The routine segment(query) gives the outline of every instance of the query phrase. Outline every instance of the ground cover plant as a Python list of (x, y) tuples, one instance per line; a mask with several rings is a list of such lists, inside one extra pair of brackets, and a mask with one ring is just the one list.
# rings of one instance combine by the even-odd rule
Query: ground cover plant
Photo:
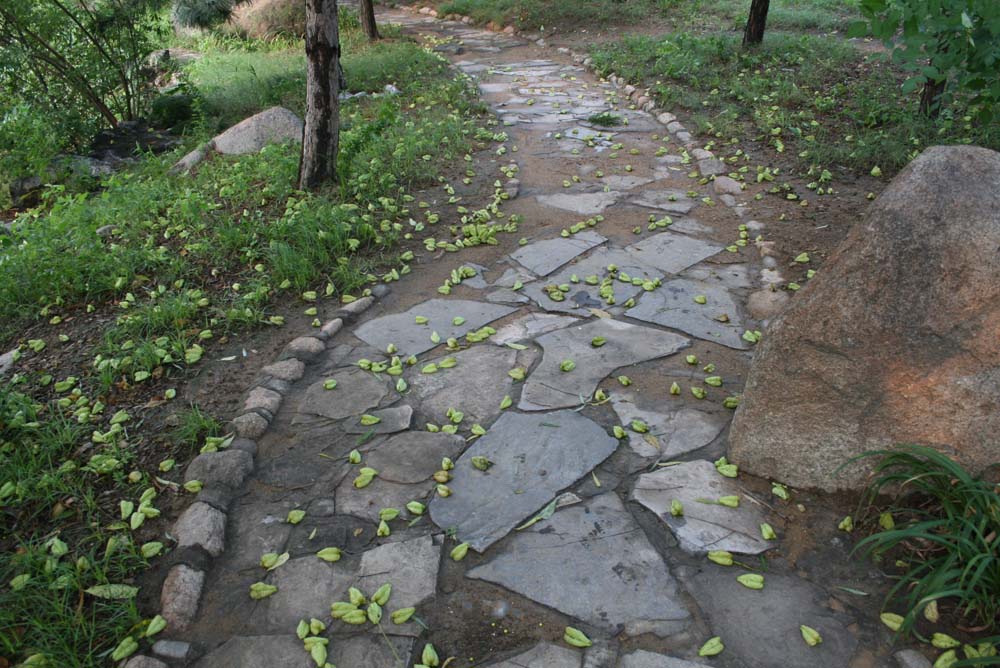
[[(226, 446), (217, 423), (196, 406), (180, 411), (163, 449), (133, 408), (139, 400), (152, 407), (173, 401), (186, 368), (197, 366), (215, 342), (239, 332), (284, 324), (278, 303), (291, 303), (314, 320), (321, 302), (354, 300), (374, 281), (393, 281), (409, 271), (408, 238), (436, 223), (441, 214), (415, 198), (419, 190), (441, 186), (442, 170), (500, 138), (487, 129), (475, 91), (437, 56), (404, 39), (392, 38), (370, 45), (352, 33), (358, 23), (346, 14), (346, 68), (352, 90), (381, 93), (356, 97), (343, 105), (339, 182), (314, 194), (295, 190), (299, 147), (275, 145), (253, 156), (209, 160), (187, 177), (170, 176), (168, 168), (181, 153), (147, 158), (85, 193), (61, 185), (47, 189), (39, 206), (18, 216), (0, 248), (0, 318), (5, 350), (16, 344), (17, 371), (0, 390), (0, 655), (12, 663), (43, 655), (49, 666), (96, 666), (125, 656), (156, 635), (163, 620), (139, 618), (132, 578), (165, 550), (158, 518), (176, 496), (198, 491), (171, 480), (175, 464), (199, 452)], [(262, 43), (218, 36), (201, 42), (208, 54), (185, 78), (200, 111), (186, 144), (188, 149), (222, 126), (279, 102), (300, 110), (304, 74), (297, 41)], [(235, 59), (252, 67), (267, 63), (271, 77), (232, 78), (226, 69)]]
[(894, 563), (896, 582), (888, 596), (882, 622), (905, 634), (910, 633), (944, 651), (939, 665), (1000, 665), (995, 646), (1000, 636), (980, 637), (967, 644), (939, 631), (938, 622), (982, 635), (997, 631), (1000, 626), (1000, 535), (1000, 485), (990, 480), (991, 471), (973, 477), (958, 463), (934, 449), (920, 446), (906, 446), (867, 454), (878, 459), (865, 503), (876, 502), (881, 495), (891, 495), (893, 500), (888, 507), (877, 503), (878, 511), (871, 516), (875, 531), (857, 544), (856, 552), (885, 563)]

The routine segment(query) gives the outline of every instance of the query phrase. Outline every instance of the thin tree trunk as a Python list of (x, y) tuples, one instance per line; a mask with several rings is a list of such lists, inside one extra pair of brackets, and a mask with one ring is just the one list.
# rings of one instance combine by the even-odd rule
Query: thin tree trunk
[(374, 0), (360, 0), (360, 16), (361, 22), (364, 32), (370, 41), (374, 41), (380, 39), (373, 6)]
[(930, 118), (935, 119), (940, 115), (942, 97), (946, 87), (947, 79), (936, 81), (928, 79), (922, 88), (920, 102), (920, 112)]
[(307, 0), (305, 49), (307, 58), (307, 105), (299, 175), (299, 187), (304, 190), (316, 188), (324, 182), (336, 178), (336, 167), (339, 137), (339, 63), (340, 53), (337, 0)]
[(743, 40), (743, 45), (747, 46), (759, 44), (763, 41), (770, 0), (752, 0), (749, 17), (745, 28)]

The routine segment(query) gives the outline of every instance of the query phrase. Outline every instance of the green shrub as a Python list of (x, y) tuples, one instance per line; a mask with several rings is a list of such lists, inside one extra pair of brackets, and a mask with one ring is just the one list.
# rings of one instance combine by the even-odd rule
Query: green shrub
[(59, 136), (59, 131), (46, 118), (44, 113), (25, 104), (18, 104), (4, 111), (0, 108), (0, 180), (0, 191), (7, 191), (2, 186), (26, 177), (42, 175), (55, 157), (65, 146), (65, 140)]
[[(866, 498), (873, 502), (881, 494), (891, 494), (894, 500), (881, 519), (881, 530), (860, 541), (855, 549), (863, 554), (896, 559), (902, 571), (886, 602), (892, 607), (899, 606), (905, 613), (904, 631), (911, 629), (931, 602), (954, 609), (966, 626), (996, 629), (1000, 619), (1000, 516), (1000, 487), (983, 475), (973, 476), (950, 458), (929, 447), (909, 445), (892, 450), (866, 453), (864, 457), (879, 457)], [(1000, 665), (1000, 657), (995, 659), (978, 665)]]

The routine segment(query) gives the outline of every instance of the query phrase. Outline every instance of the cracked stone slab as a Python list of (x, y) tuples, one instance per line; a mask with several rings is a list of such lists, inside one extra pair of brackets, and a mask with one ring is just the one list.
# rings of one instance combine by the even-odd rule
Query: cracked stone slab
[(617, 668), (703, 668), (705, 664), (693, 662), (657, 653), (641, 650), (637, 650), (621, 658)]
[(606, 493), (585, 502), (559, 510), (550, 518), (512, 536), (502, 552), (489, 562), (470, 571), (466, 577), (490, 581), (612, 634), (623, 632), (630, 636), (650, 633), (665, 636), (680, 632), (688, 625), (691, 616), (683, 604), (677, 583), (666, 564), (614, 492)]
[(294, 635), (287, 632), (279, 635), (249, 636), (234, 636), (195, 663), (193, 668), (217, 668), (221, 666), (238, 666), (242, 668), (315, 668), (315, 664), (303, 649), (303, 644)]
[(387, 434), (396, 433), (408, 429), (412, 421), (413, 411), (411, 406), (406, 404), (373, 411), (369, 414), (380, 419), (375, 425), (363, 425), (358, 419), (349, 421), (344, 427), (344, 431), (349, 434)]
[[(360, 415), (377, 406), (390, 393), (390, 387), (386, 380), (360, 368), (346, 368), (337, 370), (324, 379), (309, 386), (298, 405), (298, 416), (317, 416), (337, 420)], [(325, 390), (324, 383), (331, 379), (338, 383), (333, 390)]]
[(621, 196), (621, 192), (611, 191), (610, 192), (584, 193), (575, 194), (561, 193), (537, 196), (537, 201), (542, 205), (569, 211), (581, 215), (592, 215), (600, 213), (617, 202)]
[(572, 649), (544, 642), (540, 642), (530, 649), (509, 659), (492, 664), (489, 668), (581, 668), (582, 660), (582, 652)]
[(723, 250), (723, 246), (685, 235), (667, 231), (646, 238), (624, 249), (636, 259), (649, 266), (654, 267), (668, 274), (676, 274), (693, 265)]
[(690, 267), (683, 272), (682, 277), (711, 284), (719, 284), (731, 290), (750, 289), (755, 286), (749, 274), (748, 265), (744, 263), (721, 265), (714, 265), (710, 263), (704, 263), (699, 265)]
[[(395, 344), (402, 355), (420, 354), (438, 346), (431, 339), (432, 332), (437, 331), (442, 341), (452, 337), (459, 338), (469, 331), (478, 329), (513, 312), (516, 308), (472, 300), (450, 299), (431, 299), (415, 306), (404, 312), (377, 317), (364, 323), (355, 330), (355, 336), (380, 350), (385, 350), (389, 344)], [(428, 323), (422, 326), (415, 323), (415, 316), (428, 317)], [(453, 319), (460, 316), (466, 320), (460, 325), (453, 324)]]
[(376, 445), (363, 455), (363, 464), (380, 472), (373, 482), (360, 490), (353, 486), (353, 475), (346, 476), (338, 486), (336, 493), (336, 506), (341, 513), (366, 518), (377, 524), (381, 508), (392, 507), (402, 510), (407, 502), (425, 498), (434, 488), (433, 474), (439, 469), (442, 458), (448, 457), (454, 460), (458, 457), (465, 445), (464, 439), (456, 435), (418, 431), (411, 431), (395, 435)]
[[(331, 602), (348, 600), (348, 588), (354, 585), (369, 595), (386, 582), (392, 583), (391, 609), (416, 606), (432, 597), (435, 592), (440, 559), (440, 546), (435, 546), (430, 535), (408, 541), (385, 544), (364, 552), (353, 568), (345, 559), (334, 563), (327, 563), (312, 555), (290, 560), (270, 574), (270, 582), (278, 587), (278, 592), (263, 600), (269, 624), (280, 629), (293, 629), (301, 618), (328, 618)], [(415, 623), (393, 626), (393, 632), (403, 635), (419, 635), (422, 629)], [(316, 550), (322, 549), (326, 545), (317, 545)], [(338, 622), (335, 626), (344, 627)]]
[(651, 177), (642, 177), (631, 175), (609, 175), (602, 178), (601, 182), (613, 189), (618, 190), (631, 190), (637, 187), (652, 183), (655, 179)]
[(607, 241), (606, 238), (590, 230), (585, 230), (568, 238), (559, 237), (535, 242), (521, 247), (509, 256), (527, 269), (537, 275), (542, 276), (547, 275), (583, 253)]
[(451, 355), (458, 362), (455, 367), (432, 374), (422, 374), (417, 367), (407, 375), (410, 388), (407, 394), (408, 399), (417, 403), (423, 416), (438, 424), (446, 424), (449, 409), (461, 410), (465, 415), (464, 424), (487, 423), (496, 418), (500, 412), (499, 405), (505, 395), (510, 394), (512, 380), (506, 372), (516, 365), (517, 352), (513, 349), (487, 345), (476, 345), (471, 348)]
[[(456, 461), (456, 474), (450, 484), (452, 495), (446, 498), (435, 497), (430, 504), (431, 517), (438, 526), (447, 530), (455, 529), (458, 538), (478, 552), (482, 552), (552, 500), (561, 491), (585, 475), (611, 455), (617, 447), (617, 440), (607, 434), (598, 424), (574, 411), (560, 411), (539, 415), (506, 413)], [(482, 473), (471, 466), (471, 459), (480, 455), (495, 463)]]
[[(537, 281), (524, 287), (523, 292), (545, 310), (590, 316), (592, 308), (605, 309), (609, 307), (600, 296), (600, 285), (586, 285), (586, 277), (595, 275), (602, 279), (607, 275), (607, 267), (613, 264), (630, 277), (654, 280), (663, 278), (662, 272), (638, 261), (622, 249), (601, 247), (549, 277), (546, 281)], [(614, 295), (616, 303), (623, 303), (643, 292), (642, 287), (616, 279), (614, 283)], [(563, 301), (552, 301), (544, 287), (568, 284), (570, 288)], [(577, 276), (578, 282), (572, 282), (573, 274)]]
[[(796, 576), (769, 572), (764, 575), (766, 585), (760, 590), (750, 590), (739, 584), (727, 569), (710, 567), (684, 582), (708, 618), (714, 635), (722, 635), (726, 648), (725, 653), (746, 665), (758, 668), (814, 668), (818, 666), (850, 666), (859, 640), (847, 627), (854, 621), (849, 615), (835, 612), (826, 606), (830, 596), (819, 587)], [(809, 625), (822, 635), (823, 642), (812, 648), (802, 641), (799, 625)]]
[[(750, 502), (743, 496), (737, 482), (718, 473), (710, 461), (698, 460), (664, 468), (658, 471), (641, 475), (638, 479), (632, 494), (632, 499), (649, 509), (664, 521), (678, 540), (682, 549), (690, 554), (699, 555), (718, 549), (743, 554), (760, 554), (773, 546), (760, 536), (760, 524), (768, 520), (757, 505)], [(742, 497), (738, 509), (698, 500), (712, 500), (733, 495)], [(676, 499), (683, 504), (684, 516), (673, 517), (670, 512), (671, 502)]]
[(532, 339), (543, 334), (560, 329), (579, 322), (579, 318), (543, 313), (529, 313), (524, 316), (500, 328), (489, 340), (497, 345), (504, 345)]
[(611, 396), (611, 405), (622, 425), (628, 425), (635, 419), (641, 420), (649, 426), (649, 432), (643, 435), (627, 428), (630, 448), (639, 456), (666, 459), (674, 458), (708, 445), (715, 439), (725, 426), (727, 419), (692, 408), (681, 408), (671, 411), (662, 411), (655, 408), (663, 405), (663, 399), (647, 400), (626, 391), (615, 391)]
[[(647, 295), (634, 307), (625, 312), (625, 316), (682, 331), (695, 337), (736, 349), (746, 349), (748, 344), (742, 339), (743, 323), (740, 309), (727, 289), (719, 285), (685, 279), (676, 279), (665, 283), (658, 289)], [(695, 303), (694, 298), (700, 295), (706, 297), (706, 304)], [(723, 314), (728, 317), (728, 322), (720, 322), (717, 318)]]
[[(546, 334), (535, 340), (544, 350), (542, 361), (526, 380), (519, 404), (522, 410), (535, 411), (578, 406), (582, 398), (590, 397), (600, 381), (616, 369), (673, 354), (689, 345), (689, 340), (679, 335), (609, 319), (600, 319), (578, 326), (570, 327)], [(568, 359), (576, 363), (576, 368), (569, 372), (561, 371), (561, 362)], [(595, 337), (604, 337), (606, 341), (602, 347), (595, 347), (590, 344)]]
[(655, 209), (673, 214), (684, 215), (688, 214), (697, 204), (683, 192), (671, 190), (647, 190), (632, 199), (632, 203), (639, 206)]
[(390, 635), (385, 637), (369, 634), (331, 640), (329, 648), (328, 663), (346, 668), (405, 668), (409, 665), (415, 642), (413, 638)]

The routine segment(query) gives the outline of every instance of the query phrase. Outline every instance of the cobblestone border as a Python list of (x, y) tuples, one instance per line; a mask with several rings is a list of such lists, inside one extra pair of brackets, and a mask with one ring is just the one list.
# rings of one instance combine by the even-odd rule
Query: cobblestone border
[[(272, 363), (262, 368), (246, 393), (243, 407), (230, 422), (228, 432), (235, 435), (231, 445), (224, 450), (199, 454), (185, 468), (184, 482), (198, 480), (204, 485), (195, 499), (175, 521), (171, 534), (177, 542), (160, 594), (160, 613), (166, 621), (171, 635), (183, 633), (197, 616), (202, 591), (212, 560), (224, 552), (228, 508), (246, 479), (253, 471), (258, 439), (265, 434), (293, 384), (304, 376), (308, 365), (326, 351), (328, 342), (347, 324), (351, 323), (389, 292), (388, 286), (381, 284), (371, 287), (370, 294), (344, 305), (314, 334), (299, 336), (291, 340)], [(152, 646), (152, 652), (157, 658), (145, 655), (133, 655), (124, 664), (124, 668), (168, 668), (162, 659), (186, 662), (195, 658), (191, 643), (176, 639), (159, 639)]]

